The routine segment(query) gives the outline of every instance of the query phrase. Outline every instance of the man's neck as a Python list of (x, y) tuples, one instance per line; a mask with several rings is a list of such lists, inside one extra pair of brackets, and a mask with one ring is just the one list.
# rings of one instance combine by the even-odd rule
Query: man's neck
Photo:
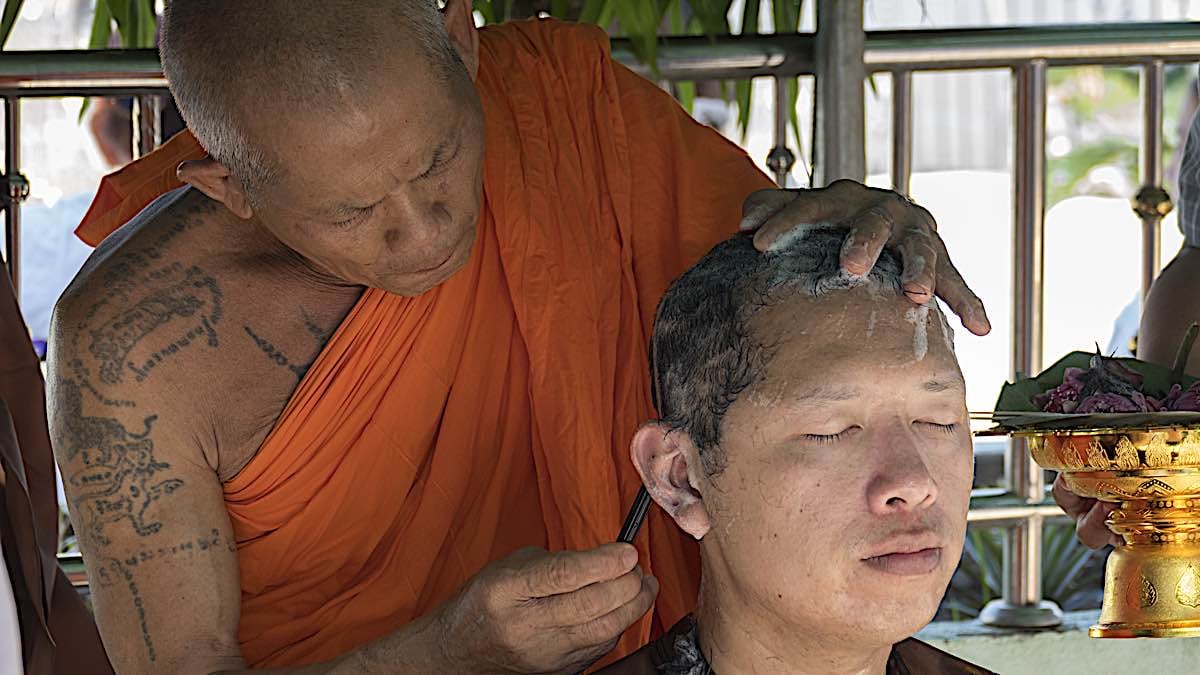
[(861, 675), (884, 675), (892, 646), (865, 647), (849, 639), (838, 639), (812, 633), (811, 627), (785, 625), (776, 615), (761, 607), (752, 606), (722, 578), (713, 579), (706, 565), (696, 617), (700, 647), (714, 672), (720, 675), (736, 675), (740, 673), (785, 673), (797, 675), (827, 675), (831, 673)]

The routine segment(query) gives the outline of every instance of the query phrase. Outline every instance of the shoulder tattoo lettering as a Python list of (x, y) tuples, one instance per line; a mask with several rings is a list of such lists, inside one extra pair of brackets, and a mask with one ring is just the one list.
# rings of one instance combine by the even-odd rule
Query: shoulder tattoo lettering
[[(195, 265), (188, 268), (176, 263), (143, 276), (142, 296), (137, 298), (126, 296), (121, 304), (125, 309), (105, 318), (98, 326), (93, 322), (87, 333), (90, 340), (89, 351), (99, 364), (100, 380), (106, 384), (120, 384), (128, 371), (139, 382), (144, 381), (153, 369), (165, 360), (191, 345), (201, 341), (212, 347), (220, 346), (216, 326), (222, 319), (222, 293), (217, 281)], [(130, 356), (140, 344), (162, 333), (164, 338), (155, 339), (149, 351), (143, 351), (136, 360)]]

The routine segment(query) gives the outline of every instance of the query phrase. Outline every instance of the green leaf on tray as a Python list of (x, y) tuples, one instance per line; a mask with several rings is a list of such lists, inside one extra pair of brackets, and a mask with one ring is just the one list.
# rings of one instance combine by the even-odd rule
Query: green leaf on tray
[[(1034, 378), (1020, 378), (1003, 386), (995, 407), (996, 412), (1041, 412), (1033, 402), (1033, 398), (1062, 384), (1067, 367), (1088, 369), (1094, 353), (1078, 351), (1067, 355)], [(1196, 378), (1183, 376), (1177, 380), (1171, 369), (1132, 358), (1112, 358), (1107, 360), (1114, 361), (1142, 375), (1144, 379), (1140, 389), (1148, 396), (1162, 398), (1176, 381), (1185, 388), (1196, 382)]]

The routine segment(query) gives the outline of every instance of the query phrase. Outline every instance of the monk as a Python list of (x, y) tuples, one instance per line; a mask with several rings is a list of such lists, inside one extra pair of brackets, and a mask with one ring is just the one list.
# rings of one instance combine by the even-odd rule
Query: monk
[(566, 672), (627, 653), (692, 610), (698, 578), (697, 552), (657, 513), (634, 546), (610, 544), (640, 483), (624, 449), (638, 425), (652, 414), (645, 350), (655, 306), (669, 283), (745, 217), (763, 247), (797, 223), (835, 221), (851, 232), (843, 260), (850, 273), (865, 274), (887, 241), (906, 251), (905, 286), (916, 302), (940, 293), (974, 331), (988, 330), (982, 306), (950, 264), (928, 213), (893, 194), (846, 181), (812, 192), (776, 191), (741, 150), (692, 120), (660, 89), (611, 61), (607, 36), (598, 29), (537, 20), (476, 31), (467, 0), (451, 0), (440, 14), (432, 0), (331, 0), (316, 13), (287, 0), (173, 0), (163, 18), (161, 55), (173, 94), (190, 130), (107, 181), (79, 233), (99, 246), (56, 308), (50, 358), (50, 417), (55, 448), (89, 573), (100, 631), (118, 672), (207, 672), (273, 667), (286, 672)]

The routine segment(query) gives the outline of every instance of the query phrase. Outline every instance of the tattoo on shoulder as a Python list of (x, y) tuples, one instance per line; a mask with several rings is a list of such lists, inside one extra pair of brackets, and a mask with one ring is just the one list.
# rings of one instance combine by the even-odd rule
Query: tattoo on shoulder
[(116, 523), (126, 523), (141, 537), (158, 533), (163, 525), (154, 516), (154, 506), (157, 501), (183, 487), (184, 480), (166, 477), (170, 464), (156, 459), (150, 433), (157, 416), (144, 417), (141, 430), (129, 430), (115, 418), (86, 416), (82, 409), (82, 395), (79, 385), (70, 379), (60, 379), (58, 383), (62, 408), (60, 414), (65, 430), (66, 455), (70, 472), (63, 477), (70, 485), (80, 532), (104, 545), (111, 543), (105, 529)]
[(298, 379), (302, 379), (311, 364), (295, 364), (291, 359), (272, 343), (259, 335), (250, 326), (243, 326), (244, 330), (260, 351), (266, 355), (271, 362), (292, 372)]
[(319, 347), (323, 347), (330, 339), (335, 329), (331, 329), (323, 328), (307, 311), (301, 310), (303, 323), (307, 331), (316, 339)]
[[(140, 284), (137, 290), (127, 289), (105, 299), (92, 308), (80, 333), (89, 340), (88, 351), (98, 361), (100, 381), (109, 385), (120, 384), (128, 373), (138, 382), (143, 382), (158, 365), (194, 344), (204, 343), (211, 347), (220, 346), (216, 326), (221, 322), (223, 293), (216, 280), (198, 267), (175, 263), (138, 276)], [(114, 306), (121, 309), (109, 312), (104, 310)], [(149, 349), (138, 349), (148, 342)]]

